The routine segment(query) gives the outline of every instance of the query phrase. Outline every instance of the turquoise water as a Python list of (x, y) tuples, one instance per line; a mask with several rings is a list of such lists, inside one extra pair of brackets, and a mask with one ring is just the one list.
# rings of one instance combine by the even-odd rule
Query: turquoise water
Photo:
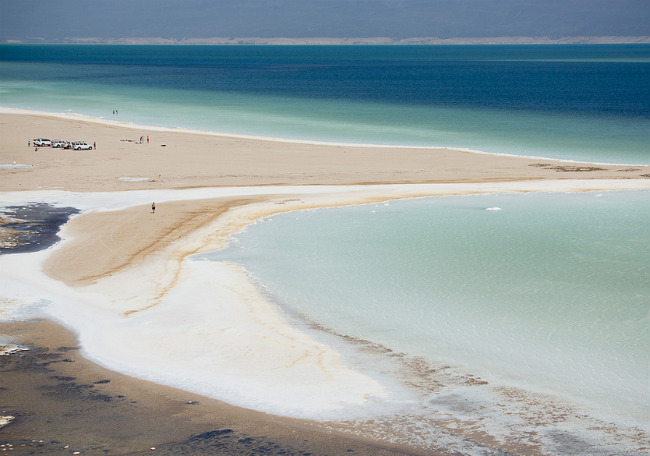
[(0, 50), (0, 106), (79, 114), (149, 125), (190, 128), (228, 133), (324, 141), (403, 145), (459, 147), (490, 152), (604, 162), (647, 164), (650, 158), (650, 45), (568, 46), (244, 46), (45, 46), (1, 45)]
[(277, 304), (306, 320), (313, 321), (340, 334), (377, 343), (394, 351), (462, 367), (493, 382), (522, 386), (563, 396), (582, 404), (641, 419), (650, 406), (650, 360), (648, 353), (650, 334), (650, 193), (640, 191), (573, 194), (486, 195), (431, 198), (284, 214), (259, 222), (239, 235), (229, 248), (206, 256), (211, 259), (242, 264)]

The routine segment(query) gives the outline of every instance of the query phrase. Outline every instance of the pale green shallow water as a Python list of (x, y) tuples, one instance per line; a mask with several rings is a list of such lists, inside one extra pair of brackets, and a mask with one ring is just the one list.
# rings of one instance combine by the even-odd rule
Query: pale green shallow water
[(375, 342), (394, 351), (459, 366), (504, 385), (514, 384), (567, 397), (591, 408), (607, 410), (643, 421), (650, 404), (648, 385), (650, 381), (650, 193), (640, 191), (571, 194), (485, 195), (433, 198), (284, 214), (259, 222), (238, 236), (229, 248), (206, 256), (211, 259), (241, 263), (280, 306), (337, 333)]

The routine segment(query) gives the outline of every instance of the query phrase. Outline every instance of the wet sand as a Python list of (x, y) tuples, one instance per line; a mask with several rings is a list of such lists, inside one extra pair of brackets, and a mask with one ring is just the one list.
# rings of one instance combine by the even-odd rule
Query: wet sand
[(400, 455), (424, 453), (361, 440), (318, 428), (310, 423), (247, 411), (208, 398), (118, 374), (88, 361), (83, 357), (74, 335), (62, 327), (50, 321), (0, 323), (0, 334), (11, 336), (28, 350), (0, 356), (1, 392), (0, 415), (15, 417), (11, 423), (0, 429), (0, 454), (16, 454), (67, 455), (71, 454), (94, 455), (102, 454), (215, 455), (261, 454), (268, 455)]

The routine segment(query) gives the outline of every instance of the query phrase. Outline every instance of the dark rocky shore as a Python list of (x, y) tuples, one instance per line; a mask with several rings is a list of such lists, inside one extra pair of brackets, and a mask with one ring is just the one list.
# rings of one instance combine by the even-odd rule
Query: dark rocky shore
[(31, 252), (46, 249), (60, 240), (57, 233), (62, 225), (66, 223), (71, 216), (80, 211), (74, 207), (56, 207), (42, 202), (21, 206), (11, 206), (0, 210), (0, 254)]

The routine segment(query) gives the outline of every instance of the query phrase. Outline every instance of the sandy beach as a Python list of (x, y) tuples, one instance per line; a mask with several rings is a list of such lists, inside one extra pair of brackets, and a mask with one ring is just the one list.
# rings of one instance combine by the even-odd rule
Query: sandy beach
[[(88, 119), (73, 120), (48, 116), (4, 114), (0, 112), (0, 132), (3, 142), (0, 152), (0, 166), (14, 164), (31, 166), (27, 168), (1, 169), (0, 191), (59, 189), (71, 191), (114, 191), (148, 189), (173, 189), (201, 187), (268, 185), (324, 185), (474, 182), (491, 182), (533, 179), (637, 179), (648, 175), (649, 166), (598, 165), (485, 154), (448, 149), (406, 148), (313, 144), (250, 139), (177, 131), (153, 131), (114, 122), (98, 123)], [(51, 139), (82, 140), (98, 146), (95, 151), (83, 151), (28, 147), (28, 140), (42, 137)]]
[[(604, 165), (485, 154), (451, 149), (326, 145), (146, 128), (84, 118), (4, 111), (0, 114), (0, 204), (8, 204), (21, 196), (40, 192), (125, 192), (133, 200), (114, 207), (85, 208), (64, 227), (61, 235), (66, 240), (43, 260), (43, 271), (49, 277), (75, 290), (98, 292), (127, 285), (135, 274), (148, 283), (128, 291), (135, 295), (157, 296), (139, 303), (130, 302), (120, 309), (123, 319), (161, 303), (159, 297), (171, 290), (184, 269), (180, 265), (190, 255), (222, 246), (228, 236), (258, 218), (279, 212), (427, 195), (490, 192), (504, 190), (521, 192), (650, 189), (650, 166)], [(432, 452), (333, 432), (330, 428), (309, 421), (280, 418), (231, 406), (210, 398), (115, 373), (83, 358), (76, 335), (50, 320), (0, 322), (0, 333), (30, 349), (1, 357), (4, 385), (2, 415), (13, 416), (15, 420), (0, 429), (0, 438), (14, 446), (14, 454), (432, 454)], [(179, 193), (158, 202), (154, 215), (148, 191), (238, 188), (269, 189), (263, 192), (250, 191), (228, 196), (220, 193), (195, 193), (200, 196), (185, 198)], [(34, 147), (27, 142), (36, 138), (83, 140), (98, 147), (90, 152)], [(501, 450), (524, 454), (539, 454), (536, 448), (500, 447)], [(465, 436), (489, 447), (490, 437), (472, 434), (469, 430)], [(91, 432), (80, 431), (87, 422), (96, 423)], [(16, 453), (22, 444), (34, 453)], [(302, 190), (298, 186), (316, 186), (320, 191)]]

